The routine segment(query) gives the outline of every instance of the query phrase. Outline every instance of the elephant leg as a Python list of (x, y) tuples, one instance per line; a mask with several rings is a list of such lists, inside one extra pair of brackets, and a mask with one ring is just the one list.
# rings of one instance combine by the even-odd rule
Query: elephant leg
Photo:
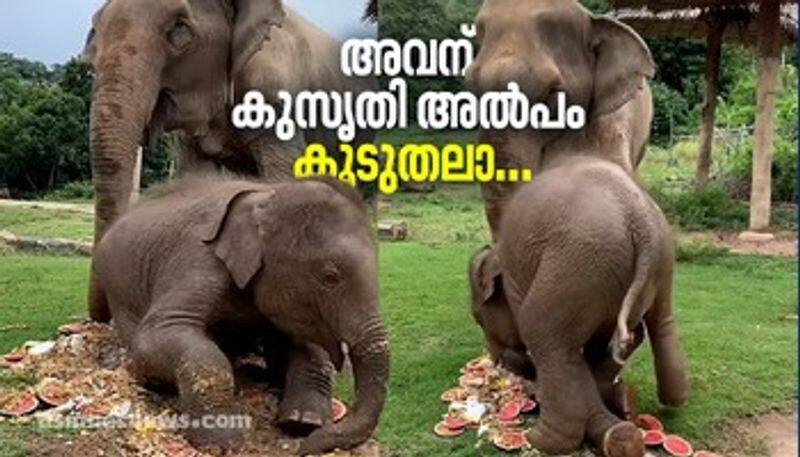
[(144, 380), (176, 386), (179, 394), (179, 407), (182, 413), (189, 415), (193, 419), (200, 419), (199, 426), (188, 428), (185, 433), (186, 438), (196, 447), (214, 446), (233, 450), (243, 445), (244, 429), (236, 427), (216, 427), (213, 423), (207, 423), (207, 418), (235, 415), (234, 379), (232, 368), (228, 359), (215, 343), (211, 341), (201, 327), (183, 325), (179, 326), (162, 326), (151, 329), (145, 328), (138, 332), (132, 341), (132, 356), (135, 368)]
[(587, 391), (596, 391), (595, 383), (582, 352), (581, 336), (576, 334), (577, 329), (568, 320), (552, 311), (564, 307), (564, 293), (544, 283), (549, 281), (536, 278), (529, 293), (516, 313), (519, 331), (536, 371), (538, 388), (537, 397), (541, 410), (540, 418), (528, 436), (530, 444), (543, 453), (559, 455), (572, 453), (580, 448), (584, 440), (588, 415)]
[(331, 421), (331, 401), (332, 379), (334, 367), (327, 352), (319, 346), (308, 344), (294, 344), (290, 355), (284, 393), (279, 408), (278, 423), (287, 433), (303, 436)]
[(580, 448), (584, 440), (586, 421), (588, 414), (586, 407), (586, 394), (588, 390), (596, 390), (590, 371), (578, 348), (552, 347), (547, 350), (530, 349), (531, 355), (537, 370), (538, 391), (537, 396), (541, 410), (541, 417), (527, 437), (534, 448), (545, 453), (559, 455), (572, 453)]
[(668, 406), (678, 407), (684, 404), (688, 398), (690, 390), (685, 360), (678, 338), (677, 327), (671, 310), (671, 277), (657, 294), (653, 308), (645, 316), (645, 322), (653, 351), (659, 398), (662, 403)]
[(112, 317), (108, 301), (106, 294), (102, 288), (95, 272), (94, 260), (92, 262), (90, 278), (88, 302), (89, 304), (88, 310), (90, 319), (96, 322), (107, 323), (111, 321)]
[[(587, 344), (584, 351), (585, 357), (591, 368), (594, 375), (598, 390), (605, 405), (614, 414), (622, 419), (629, 420), (636, 414), (635, 395), (633, 388), (625, 384), (618, 376), (624, 366), (617, 363), (609, 352), (608, 339), (600, 338)], [(623, 355), (628, 358), (643, 342), (645, 333), (644, 326), (640, 325), (632, 331), (633, 341), (628, 353)]]

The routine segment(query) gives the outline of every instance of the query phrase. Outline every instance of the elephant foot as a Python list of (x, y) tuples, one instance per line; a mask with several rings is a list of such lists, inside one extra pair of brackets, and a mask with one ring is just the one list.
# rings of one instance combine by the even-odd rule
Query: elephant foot
[(578, 450), (583, 443), (583, 435), (572, 436), (564, 434), (548, 426), (547, 424), (540, 422), (528, 433), (527, 438), (530, 444), (536, 449), (547, 454), (560, 455), (569, 454)]
[(244, 434), (243, 430), (234, 428), (218, 428), (194, 427), (187, 430), (183, 435), (191, 445), (197, 449), (213, 455), (220, 455), (230, 451), (236, 451), (242, 448), (244, 441)]
[(304, 393), (297, 393), (285, 396), (280, 405), (277, 423), (284, 432), (293, 436), (306, 436), (323, 425), (331, 421), (331, 398), (327, 395), (309, 390)]
[(610, 428), (606, 433), (603, 442), (603, 452), (605, 457), (645, 457), (645, 448), (642, 434), (638, 428), (633, 424), (629, 422), (621, 422)]

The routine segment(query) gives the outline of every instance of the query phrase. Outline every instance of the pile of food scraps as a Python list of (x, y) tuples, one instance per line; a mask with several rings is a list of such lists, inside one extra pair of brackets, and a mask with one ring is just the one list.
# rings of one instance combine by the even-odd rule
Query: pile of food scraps
[[(32, 433), (27, 455), (125, 455), (163, 457), (204, 457), (212, 455), (194, 449), (171, 424), (175, 424), (177, 397), (173, 394), (152, 392), (138, 384), (130, 372), (130, 360), (111, 327), (96, 323), (76, 322), (59, 327), (59, 337), (52, 341), (31, 341), (0, 358), (0, 376), (26, 381), (22, 387), (2, 387), (19, 383), (0, 383), (0, 424), (49, 427), (66, 434)], [(278, 407), (277, 393), (264, 383), (248, 381), (237, 388), (237, 403), (242, 409), (242, 414), (252, 417), (252, 427), (247, 433), (245, 448), (230, 456), (295, 456), (302, 440), (284, 435), (273, 425)], [(350, 452), (337, 452), (329, 455), (346, 456), (378, 456), (378, 446), (371, 441)], [(345, 404), (335, 399), (332, 404), (333, 420), (340, 420), (348, 413)], [(266, 361), (251, 355), (236, 362), (266, 366)], [(82, 429), (73, 432), (65, 430), (78, 423)]]
[[(476, 430), (478, 439), (478, 446), (483, 446), (487, 442), (506, 452), (519, 452), (528, 456), (542, 455), (530, 446), (525, 435), (535, 424), (539, 407), (534, 394), (535, 384), (519, 377), (501, 367), (496, 366), (487, 356), (481, 356), (468, 362), (460, 371), (459, 385), (444, 392), (440, 398), (449, 405), (441, 420), (434, 427), (434, 433), (446, 440), (464, 435), (469, 430)], [(640, 414), (633, 421), (641, 430), (649, 456), (698, 457), (721, 457), (709, 451), (694, 451), (690, 443), (677, 435), (667, 433), (662, 424), (654, 415)], [(587, 447), (573, 456), (590, 457), (599, 455)]]

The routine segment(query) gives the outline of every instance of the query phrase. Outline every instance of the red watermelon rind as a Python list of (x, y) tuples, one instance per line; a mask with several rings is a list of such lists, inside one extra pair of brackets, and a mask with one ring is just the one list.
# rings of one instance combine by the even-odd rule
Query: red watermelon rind
[(47, 405), (55, 407), (63, 404), (68, 400), (70, 396), (64, 383), (56, 379), (45, 379), (36, 386), (36, 395), (41, 401)]
[(500, 449), (507, 452), (511, 452), (520, 450), (529, 446), (527, 439), (523, 433), (511, 431), (504, 431), (493, 438), (493, 444)]
[(677, 435), (668, 435), (663, 443), (663, 447), (665, 451), (674, 457), (691, 457), (694, 452), (690, 443)]
[(648, 414), (639, 414), (634, 420), (634, 424), (638, 427), (646, 431), (653, 430), (657, 430), (664, 431), (663, 425), (659, 419), (652, 415)]
[(331, 417), (333, 422), (336, 423), (342, 420), (347, 414), (347, 408), (344, 403), (337, 399), (333, 398), (331, 402)]
[(507, 422), (515, 420), (520, 415), (522, 406), (519, 402), (513, 401), (508, 403), (504, 406), (498, 411), (497, 416), (498, 420)]
[(646, 446), (653, 447), (660, 446), (665, 442), (666, 436), (662, 431), (658, 430), (647, 430), (649, 431), (644, 431), (643, 436), (644, 443)]
[(26, 391), (7, 399), (0, 409), (0, 415), (11, 417), (20, 417), (31, 413), (39, 407), (39, 402), (35, 395), (31, 391)]
[(446, 421), (438, 422), (434, 428), (434, 433), (438, 436), (444, 438), (451, 438), (459, 436), (464, 433), (465, 429), (454, 430), (449, 428), (445, 422)]

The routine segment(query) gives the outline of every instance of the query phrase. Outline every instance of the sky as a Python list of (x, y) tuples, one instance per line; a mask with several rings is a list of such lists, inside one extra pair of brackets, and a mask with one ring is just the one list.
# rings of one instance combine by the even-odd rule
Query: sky
[[(43, 62), (47, 64), (62, 63), (81, 52), (94, 13), (104, 2), (104, 0), (4, 0), (0, 17), (0, 52), (9, 52), (19, 57)], [(374, 25), (362, 23), (360, 19), (366, 6), (367, 0), (285, 0), (285, 3), (338, 38), (371, 36), (375, 34)]]

